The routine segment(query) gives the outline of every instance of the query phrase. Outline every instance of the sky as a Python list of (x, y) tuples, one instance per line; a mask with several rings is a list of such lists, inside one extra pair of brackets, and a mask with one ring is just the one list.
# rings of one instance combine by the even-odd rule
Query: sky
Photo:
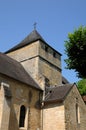
[(68, 32), (73, 33), (74, 29), (76, 29), (80, 26), (86, 26), (86, 0), (0, 0), (0, 52), (4, 52), (16, 45), (22, 40), (31, 32), (32, 32), (34, 28), (33, 24), (36, 22), (37, 24), (36, 29), (50, 46), (51, 46), (62, 54), (61, 60), (62, 64), (62, 75), (71, 83), (77, 82), (81, 79), (78, 79), (76, 73), (73, 71), (75, 70), (69, 70), (65, 69), (66, 65), (64, 61), (67, 57), (64, 50), (65, 50), (65, 45), (64, 47), (65, 41), (66, 39), (67, 41)]

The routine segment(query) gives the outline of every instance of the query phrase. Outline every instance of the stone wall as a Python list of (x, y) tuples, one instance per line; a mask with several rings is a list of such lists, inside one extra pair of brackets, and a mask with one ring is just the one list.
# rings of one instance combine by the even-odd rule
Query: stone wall
[[(12, 96), (10, 108), (10, 114), (9, 121), (10, 123), (8, 127), (10, 128), (7, 130), (22, 130), (20, 129), (27, 130), (37, 130), (39, 128), (40, 130), (40, 126), (41, 114), (39, 100), (40, 96), (38, 95), (40, 95), (40, 91), (36, 89), (34, 89), (31, 87), (14, 80), (6, 77), (2, 75), (0, 78), (0, 83), (3, 82), (7, 83), (8, 84), (9, 84), (11, 92), (12, 92)], [(20, 112), (20, 108), (23, 104), (24, 105), (26, 109), (25, 124), (24, 128), (19, 128), (19, 124)], [(1, 110), (4, 109), (5, 109), (6, 112), (7, 110), (7, 106), (6, 108), (2, 108), (1, 100), (0, 101), (0, 110), (1, 108), (0, 112), (1, 114)], [(4, 119), (8, 120), (7, 118), (3, 116), (3, 120)], [(2, 100), (1, 92), (0, 90), (0, 97), (1, 95), (0, 100), (1, 98)], [(6, 130), (8, 129), (4, 129), (2, 130)], [(3, 121), (7, 122), (5, 120)]]
[(40, 74), (44, 76), (46, 77), (44, 78), (47, 78), (49, 80), (50, 86), (61, 85), (62, 81), (61, 72), (57, 69), (53, 67), (51, 67), (53, 66), (48, 63), (45, 63), (47, 62), (41, 59), (40, 60), (38, 65), (39, 71), (39, 76)]
[(86, 122), (85, 124), (86, 120), (86, 107), (82, 99), (82, 98), (79, 93), (77, 88), (76, 87), (75, 85), (72, 90), (71, 90), (66, 98), (64, 103), (65, 109), (65, 116), (66, 130), (86, 130)]
[(16, 50), (12, 52), (9, 52), (7, 55), (20, 62), (23, 62), (32, 58), (39, 55), (38, 54), (39, 49), (38, 51), (39, 47), (39, 41), (35, 41), (37, 42), (33, 42), (33, 44), (30, 44), (21, 48)]
[(3, 82), (1, 82), (0, 87), (0, 97), (1, 95), (0, 100), (0, 130), (9, 130), (9, 126), (10, 116), (11, 102), (11, 96), (12, 98), (11, 93), (9, 89), (9, 85)]
[[(61, 54), (60, 54), (51, 47), (46, 44), (42, 42), (40, 42), (39, 47), (39, 55), (43, 58), (47, 60), (49, 62), (55, 66), (59, 69), (61, 69)], [(46, 49), (47, 47), (47, 51)]]
[(9, 53), (7, 55), (18, 61), (23, 65), (25, 69), (34, 79), (41, 87), (43, 90), (45, 86), (45, 81), (44, 77), (47, 77), (50, 81), (50, 85), (53, 86), (58, 84), (58, 85), (62, 83), (61, 68), (61, 55), (53, 49), (47, 45), (48, 49), (46, 52), (45, 46), (46, 48), (46, 44), (40, 41), (35, 41), (37, 42), (34, 42), (24, 47)]
[(0, 86), (0, 130), (1, 130), (2, 120), (3, 113), (3, 109), (4, 97), (4, 92), (2, 88), (1, 87), (1, 83)]
[(45, 106), (45, 110), (44, 108), (42, 114), (43, 112), (43, 130), (65, 130), (65, 121), (64, 117), (65, 119), (64, 112), (64, 105), (62, 104), (53, 104)]

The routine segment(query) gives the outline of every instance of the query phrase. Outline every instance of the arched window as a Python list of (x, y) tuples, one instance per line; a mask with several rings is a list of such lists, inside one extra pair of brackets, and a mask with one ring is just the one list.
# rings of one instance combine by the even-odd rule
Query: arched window
[(24, 105), (22, 105), (20, 109), (20, 114), (19, 123), (19, 127), (24, 127), (25, 123), (25, 121), (26, 109)]

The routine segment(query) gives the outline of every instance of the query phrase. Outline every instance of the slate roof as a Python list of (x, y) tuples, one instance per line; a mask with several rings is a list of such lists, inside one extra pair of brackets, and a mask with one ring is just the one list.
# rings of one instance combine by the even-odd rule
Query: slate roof
[(32, 85), (30, 86), (37, 88), (35, 89), (39, 89), (42, 90), (40, 88), (32, 78), (25, 70), (21, 64), (15, 60), (2, 53), (0, 53), (0, 73), (10, 77), (24, 83), (28, 85)]
[(25, 46), (29, 44), (38, 40), (43, 40), (41, 41), (45, 42), (41, 35), (35, 30), (33, 30), (27, 37), (14, 47), (12, 48), (6, 52), (4, 53), (6, 53), (16, 50)]
[(63, 75), (62, 78), (62, 84), (68, 84), (69, 82)]
[(60, 53), (53, 48), (48, 44), (46, 42), (43, 38), (38, 32), (37, 30), (33, 30), (27, 37), (18, 44), (4, 53), (7, 54), (8, 53), (16, 50), (28, 45), (38, 40), (40, 40), (45, 43), (45, 44), (51, 48), (60, 55), (62, 54)]
[(75, 84), (64, 84), (66, 85), (59, 86), (52, 88), (52, 89), (46, 96), (44, 101), (45, 103), (49, 103), (50, 101), (50, 103), (53, 102), (60, 102), (64, 101), (65, 98), (74, 85)]

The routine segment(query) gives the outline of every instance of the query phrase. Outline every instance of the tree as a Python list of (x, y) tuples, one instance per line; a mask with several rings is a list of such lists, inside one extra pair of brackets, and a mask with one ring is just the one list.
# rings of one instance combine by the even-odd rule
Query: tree
[(86, 78), (86, 27), (81, 26), (77, 29), (75, 29), (73, 33), (69, 33), (68, 36), (68, 38), (65, 42), (65, 52), (68, 58), (66, 59), (65, 60), (67, 67), (65, 68), (70, 69), (74, 69), (75, 71), (76, 73), (77, 71), (77, 76), (80, 78)]
[(78, 87), (78, 89), (81, 95), (86, 95), (86, 79), (81, 79), (83, 80), (78, 81), (77, 85)]

